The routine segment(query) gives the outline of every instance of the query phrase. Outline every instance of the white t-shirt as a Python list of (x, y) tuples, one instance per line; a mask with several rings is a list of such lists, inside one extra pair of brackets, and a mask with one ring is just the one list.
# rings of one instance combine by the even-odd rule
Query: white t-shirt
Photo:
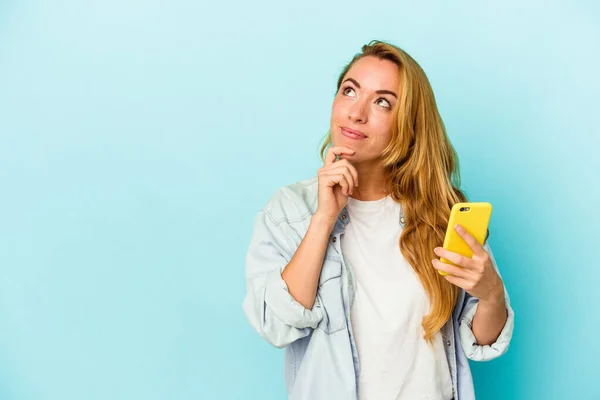
[(441, 333), (436, 333), (433, 351), (423, 338), (422, 318), (429, 313), (429, 300), (418, 277), (400, 251), (399, 240), (402, 229), (399, 220), (401, 205), (388, 196), (375, 201), (360, 201), (349, 197), (347, 208), (351, 219), (340, 239), (345, 262), (352, 268), (358, 289), (351, 310), (351, 319), (360, 363), (359, 400), (452, 400), (452, 382)]

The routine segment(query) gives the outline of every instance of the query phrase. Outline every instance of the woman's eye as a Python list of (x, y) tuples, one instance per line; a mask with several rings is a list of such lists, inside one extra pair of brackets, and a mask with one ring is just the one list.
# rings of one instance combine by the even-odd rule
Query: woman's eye
[(384, 98), (381, 98), (377, 100), (379, 104), (380, 105), (386, 108), (391, 108), (391, 104)]
[(349, 89), (350, 91), (354, 91), (355, 90), (351, 87), (347, 87), (349, 86), (345, 87), (343, 90), (343, 94), (345, 95), (349, 95), (348, 94)]
[[(379, 105), (387, 109), (391, 109), (392, 108), (390, 103), (387, 99), (383, 98), (380, 98), (375, 102)], [(349, 86), (345, 86), (347, 87), (343, 87), (342, 91), (343, 95), (348, 96), (350, 95), (350, 92), (354, 92), (353, 88)]]

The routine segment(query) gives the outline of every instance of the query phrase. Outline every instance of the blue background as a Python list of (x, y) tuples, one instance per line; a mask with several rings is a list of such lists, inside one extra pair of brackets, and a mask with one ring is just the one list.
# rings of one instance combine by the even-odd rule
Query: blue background
[(460, 156), (463, 186), (471, 200), (493, 203), (490, 240), (516, 312), (516, 326), (510, 351), (495, 362), (472, 364), (478, 399), (600, 399), (599, 362), (598, 228), (599, 184), (600, 7), (593, 1), (438, 1), (323, 2), (87, 1), (2, 0), (0, 12), (0, 399), (285, 399), (282, 352), (263, 342), (247, 323), (240, 307), (245, 293), (244, 260), (254, 216), (278, 187), (314, 175), (321, 164), (316, 151), (327, 129), (337, 75), (361, 45), (373, 39), (389, 40), (403, 48), (422, 65), (429, 77), (451, 139)]

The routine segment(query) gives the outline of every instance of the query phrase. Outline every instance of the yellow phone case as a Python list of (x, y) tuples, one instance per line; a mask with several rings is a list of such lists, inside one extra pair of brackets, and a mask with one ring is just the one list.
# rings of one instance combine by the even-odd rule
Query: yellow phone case
[[(443, 248), (467, 257), (472, 257), (473, 252), (468, 245), (455, 230), (454, 226), (458, 224), (462, 225), (482, 246), (487, 237), (489, 221), (491, 217), (492, 205), (488, 202), (461, 202), (454, 205), (451, 211), (444, 241)], [(440, 256), (440, 261), (453, 265), (455, 264)], [(438, 270), (441, 275), (448, 275), (448, 273)]]

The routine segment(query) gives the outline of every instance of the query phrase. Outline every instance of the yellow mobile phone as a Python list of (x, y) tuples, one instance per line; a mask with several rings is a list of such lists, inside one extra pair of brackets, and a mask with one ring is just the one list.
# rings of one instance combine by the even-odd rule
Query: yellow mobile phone
[[(461, 202), (455, 204), (451, 210), (444, 241), (443, 248), (467, 257), (472, 257), (473, 252), (468, 245), (455, 230), (454, 226), (458, 224), (462, 225), (471, 235), (475, 237), (480, 244), (483, 245), (489, 232), (488, 227), (491, 216), (492, 206), (489, 202)], [(440, 261), (453, 265), (455, 264), (440, 256)], [(441, 275), (448, 275), (448, 273), (438, 270)]]

